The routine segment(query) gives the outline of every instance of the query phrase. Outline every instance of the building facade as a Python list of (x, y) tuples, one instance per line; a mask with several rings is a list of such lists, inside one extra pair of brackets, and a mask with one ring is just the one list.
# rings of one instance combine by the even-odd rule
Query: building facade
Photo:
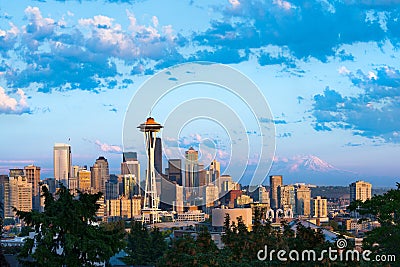
[(278, 191), (278, 187), (281, 186), (282, 186), (283, 178), (281, 175), (274, 175), (270, 176), (270, 205), (272, 209), (277, 209), (279, 208)]
[(310, 216), (311, 193), (311, 192), (310, 188), (304, 185), (300, 185), (295, 188), (296, 199), (296, 214), (299, 216)]
[(311, 216), (314, 217), (321, 218), (325, 218), (328, 216), (327, 207), (327, 199), (320, 196), (317, 196), (311, 200)]
[(100, 156), (96, 161), (94, 165), (90, 168), (91, 174), (91, 185), (94, 190), (102, 193), (105, 194), (105, 185), (106, 181), (108, 181), (110, 176), (109, 173), (109, 165), (107, 159), (102, 156)]
[(56, 143), (53, 150), (54, 178), (55, 178), (57, 182), (61, 182), (62, 183), (66, 186), (68, 186), (68, 180), (72, 175), (72, 163), (71, 148), (70, 144)]
[(372, 186), (371, 183), (365, 182), (360, 180), (350, 184), (350, 202), (352, 202), (356, 200), (367, 201), (365, 200), (371, 199), (372, 190)]

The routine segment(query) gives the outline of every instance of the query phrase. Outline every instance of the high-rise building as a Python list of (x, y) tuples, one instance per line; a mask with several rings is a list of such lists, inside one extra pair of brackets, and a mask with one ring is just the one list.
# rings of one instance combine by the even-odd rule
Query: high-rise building
[(192, 147), (190, 147), (185, 153), (185, 182), (184, 187), (189, 188), (197, 187), (198, 185), (198, 151), (197, 151)]
[(138, 180), (140, 181), (140, 164), (137, 157), (137, 153), (135, 152), (123, 152), (123, 161), (121, 164), (121, 175), (126, 175), (130, 174), (135, 175)]
[(54, 146), (53, 154), (54, 172), (54, 178), (55, 178), (57, 182), (61, 182), (62, 183), (66, 186), (68, 186), (68, 180), (72, 175), (72, 167), (71, 146), (68, 144), (56, 143)]
[(12, 169), (10, 169), (9, 172), (9, 177), (19, 177), (17, 176), (25, 177), (25, 173), (24, 169), (16, 168)]
[(209, 182), (207, 180), (208, 177), (207, 174), (208, 171), (205, 170), (204, 165), (205, 164), (198, 164), (198, 186), (205, 186), (209, 184)]
[(9, 177), (9, 199), (8, 203), (5, 203), (5, 206), (9, 206), (5, 209), (11, 213), (5, 215), (7, 217), (14, 217), (15, 213), (12, 208), (13, 206), (18, 210), (24, 211), (28, 212), (32, 210), (32, 184), (28, 182), (27, 178), (22, 176), (18, 176), (14, 177)]
[(281, 175), (274, 175), (270, 176), (270, 205), (272, 209), (277, 209), (279, 208), (278, 191), (278, 187), (281, 186), (282, 186), (283, 179)]
[(117, 180), (111, 180), (110, 178), (110, 180), (106, 182), (106, 189), (105, 198), (106, 200), (113, 199), (117, 199), (120, 194), (119, 191), (119, 184)]
[(37, 211), (39, 210), (40, 202), (39, 188), (40, 176), (40, 172), (41, 168), (37, 166), (31, 165), (29, 165), (24, 167), (25, 175), (28, 181), (28, 182), (32, 184), (32, 197), (33, 209)]
[(327, 211), (327, 199), (320, 196), (316, 196), (318, 197), (314, 197), (311, 201), (311, 216), (313, 217), (322, 218), (326, 218), (328, 214)]
[(11, 206), (7, 203), (9, 203), (9, 179), (8, 175), (0, 175), (0, 201), (2, 202), (3, 206), (3, 210), (0, 210), (1, 214), (1, 218), (8, 217), (9, 214), (12, 214), (10, 208), (11, 210)]
[(209, 169), (211, 177), (211, 181), (208, 182), (213, 182), (217, 180), (220, 176), (221, 175), (220, 166), (220, 162), (214, 159), (210, 164)]
[(87, 165), (81, 166), (74, 165), (72, 168), (72, 177), (78, 178), (78, 172), (81, 170), (87, 170)]
[(120, 193), (129, 199), (136, 195), (140, 195), (140, 187), (139, 182), (135, 175), (129, 174), (127, 175), (123, 175), (122, 178), (123, 188), (123, 192)]
[(268, 204), (269, 206), (270, 202), (269, 197), (269, 193), (264, 186), (260, 185), (253, 191), (253, 192), (251, 195), (254, 201), (260, 203), (264, 204)]
[(38, 188), (40, 180), (40, 172), (41, 168), (37, 166), (31, 165), (29, 165), (24, 167), (25, 175), (29, 183), (31, 183), (33, 188), (33, 196), (37, 196), (39, 192), (39, 188)]
[(295, 209), (296, 198), (295, 197), (295, 189), (293, 185), (284, 185), (286, 186), (281, 185), (283, 186), (278, 186), (278, 193), (277, 191), (278, 199), (278, 208), (279, 208), (285, 211), (290, 210), (294, 211)]
[(156, 140), (155, 146), (154, 163), (155, 171), (159, 174), (161, 175), (163, 173), (162, 162), (162, 142), (161, 138), (157, 137)]
[(92, 188), (96, 191), (103, 192), (101, 193), (105, 194), (105, 184), (109, 179), (109, 167), (107, 159), (102, 156), (100, 156), (96, 161), (94, 165), (90, 168), (91, 174), (91, 182)]
[[(205, 192), (203, 195), (205, 196), (205, 205), (206, 209), (209, 208), (214, 207), (215, 204), (219, 197), (219, 191), (217, 186), (211, 183), (204, 188)], [(205, 211), (208, 213), (210, 213), (209, 209)]]
[(310, 208), (311, 196), (311, 192), (310, 188), (304, 185), (300, 184), (295, 190), (296, 198), (296, 211), (297, 215), (304, 216), (310, 216)]
[(350, 184), (350, 202), (352, 202), (356, 200), (367, 201), (365, 200), (371, 199), (371, 195), (372, 187), (371, 183), (365, 182), (360, 180)]
[(174, 181), (172, 182), (166, 179), (161, 179), (160, 183), (161, 183), (160, 205), (163, 210), (173, 210), (177, 212), (183, 212), (183, 186), (180, 185)]
[(115, 217), (129, 219), (133, 217), (133, 216), (140, 215), (141, 211), (141, 197), (137, 197), (137, 196), (131, 199), (126, 198), (125, 196), (122, 196), (117, 199), (114, 199), (106, 200), (106, 216), (109, 217)]
[(182, 182), (182, 160), (180, 159), (172, 159), (168, 160), (168, 177), (169, 181), (174, 182), (181, 186), (183, 185)]
[(219, 196), (221, 197), (227, 194), (229, 191), (234, 190), (240, 190), (240, 185), (237, 183), (233, 182), (232, 177), (229, 175), (221, 175), (223, 176), (219, 176), (219, 177), (215, 182), (218, 188), (219, 192)]
[(77, 190), (79, 189), (78, 183), (79, 185), (78, 177), (71, 177), (70, 179), (69, 177), (68, 183), (68, 187), (71, 193), (73, 193), (75, 195), (77, 194)]
[(90, 190), (92, 186), (91, 185), (91, 172), (87, 170), (82, 170), (78, 171), (78, 187), (80, 191), (85, 192), (86, 190), (86, 192)]

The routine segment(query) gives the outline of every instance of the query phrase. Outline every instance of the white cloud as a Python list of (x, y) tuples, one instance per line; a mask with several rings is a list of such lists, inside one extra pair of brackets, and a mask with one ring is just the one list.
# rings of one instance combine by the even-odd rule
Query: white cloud
[(100, 150), (104, 152), (115, 153), (122, 153), (122, 148), (119, 146), (115, 145), (111, 145), (104, 143), (103, 143), (98, 140), (96, 140), (95, 143), (100, 149)]
[(347, 75), (351, 73), (350, 70), (348, 70), (345, 66), (341, 66), (338, 70), (338, 73), (343, 75)]
[(377, 80), (378, 77), (377, 76), (374, 72), (370, 71), (368, 73), (368, 77), (370, 80), (375, 79), (373, 80)]
[(155, 16), (152, 17), (153, 26), (157, 28), (159, 24), (159, 21), (157, 17)]
[(19, 114), (28, 113), (30, 112), (27, 101), (27, 97), (22, 89), (18, 89), (17, 92), (20, 98), (19, 101), (6, 93), (3, 87), (0, 86), (0, 115), (1, 113), (8, 114)]
[(229, 0), (229, 2), (232, 6), (234, 8), (238, 7), (240, 4), (241, 3), (237, 0)]
[(286, 1), (282, 0), (274, 0), (273, 3), (286, 10), (288, 10), (292, 8), (294, 8), (294, 6), (290, 3)]

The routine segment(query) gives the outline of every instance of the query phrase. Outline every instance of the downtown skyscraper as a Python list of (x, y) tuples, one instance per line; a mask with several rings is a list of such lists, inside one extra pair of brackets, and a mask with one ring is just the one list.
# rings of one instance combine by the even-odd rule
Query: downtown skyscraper
[(96, 161), (94, 165), (90, 168), (91, 176), (91, 185), (94, 190), (102, 193), (105, 194), (105, 185), (106, 181), (108, 181), (110, 176), (109, 173), (109, 165), (107, 159), (102, 156), (100, 156)]
[(283, 185), (282, 179), (283, 181), (283, 179), (281, 175), (273, 175), (271, 176), (270, 177), (270, 204), (271, 208), (275, 210), (279, 208), (278, 191), (278, 187)]
[(68, 179), (71, 177), (72, 173), (72, 166), (71, 147), (69, 144), (57, 143), (54, 146), (53, 153), (54, 175), (55, 180), (62, 183), (66, 186), (68, 186)]

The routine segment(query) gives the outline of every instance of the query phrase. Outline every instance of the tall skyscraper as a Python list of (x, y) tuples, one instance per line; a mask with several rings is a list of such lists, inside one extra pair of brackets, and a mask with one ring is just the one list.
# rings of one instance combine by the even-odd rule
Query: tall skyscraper
[(7, 217), (8, 217), (9, 214), (11, 214), (11, 206), (7, 203), (9, 203), (9, 176), (7, 175), (0, 175), (0, 200), (3, 204), (3, 208), (1, 216), (2, 218)]
[(55, 178), (57, 182), (61, 182), (62, 183), (66, 186), (68, 186), (68, 180), (72, 175), (72, 167), (71, 146), (68, 144), (56, 143), (54, 146), (53, 154), (54, 172), (54, 178)]
[(106, 191), (105, 198), (106, 200), (113, 199), (117, 199), (120, 194), (119, 191), (119, 184), (117, 180), (111, 180), (110, 178), (110, 180), (106, 182)]
[(137, 154), (136, 152), (124, 152), (123, 155), (123, 161), (121, 164), (121, 175), (134, 175), (136, 180), (140, 182), (140, 162), (138, 161)]
[(155, 121), (153, 117), (149, 117), (146, 121), (137, 127), (145, 134), (146, 148), (147, 156), (148, 156), (146, 177), (145, 184), (145, 188), (144, 205), (142, 211), (142, 222), (148, 221), (150, 223), (154, 223), (159, 221), (159, 198), (157, 193), (156, 178), (156, 173), (154, 165), (155, 146), (156, 140), (156, 133), (160, 131), (163, 126)]
[(311, 193), (310, 188), (304, 185), (300, 185), (295, 189), (296, 197), (296, 211), (297, 215), (304, 216), (310, 216)]
[(179, 185), (182, 186), (182, 163), (181, 159), (172, 159), (168, 160), (168, 177), (169, 181), (174, 182), (175, 182)]
[(26, 177), (22, 176), (9, 177), (9, 191), (8, 195), (9, 195), (8, 203), (5, 203), (6, 209), (10, 214), (4, 214), (8, 217), (13, 217), (15, 214), (12, 207), (14, 207), (18, 210), (25, 211), (31, 211), (32, 207), (32, 184), (28, 182)]
[(137, 154), (137, 152), (123, 152), (123, 162), (134, 161), (138, 159)]
[(197, 151), (192, 147), (190, 147), (185, 153), (185, 182), (184, 186), (187, 188), (195, 187), (198, 186), (198, 151)]
[(91, 172), (91, 185), (94, 190), (97, 191), (103, 192), (104, 195), (105, 193), (105, 184), (109, 179), (109, 167), (107, 159), (102, 156), (100, 156), (96, 161), (94, 165), (90, 168)]
[(196, 186), (204, 186), (208, 185), (209, 182), (207, 180), (207, 175), (206, 175), (208, 171), (205, 170), (204, 165), (205, 164), (198, 164), (198, 185)]
[(270, 205), (272, 209), (278, 209), (279, 202), (278, 197), (278, 187), (283, 185), (282, 184), (283, 179), (281, 175), (273, 175), (271, 176), (270, 177)]
[(40, 176), (40, 172), (41, 168), (33, 165), (29, 165), (24, 167), (25, 175), (27, 179), (28, 182), (32, 184), (33, 209), (38, 211), (39, 209), (40, 203), (39, 188)]
[(162, 142), (161, 138), (157, 137), (156, 140), (155, 147), (154, 164), (155, 169), (157, 173), (161, 175), (163, 173), (162, 162)]
[(209, 182), (213, 182), (215, 181), (219, 178), (221, 174), (220, 167), (220, 162), (214, 159), (210, 164), (209, 169), (211, 177), (211, 181)]
[(295, 189), (293, 185), (286, 185), (284, 186), (278, 186), (278, 193), (277, 191), (278, 197), (278, 208), (282, 209), (286, 212), (290, 208), (294, 213), (296, 200), (295, 195)]
[(327, 211), (327, 199), (320, 196), (317, 196), (311, 200), (311, 216), (319, 218), (326, 218), (328, 214)]
[(371, 199), (371, 195), (372, 187), (371, 183), (365, 182), (360, 180), (350, 184), (350, 202), (352, 202), (356, 200), (367, 201), (365, 200)]

